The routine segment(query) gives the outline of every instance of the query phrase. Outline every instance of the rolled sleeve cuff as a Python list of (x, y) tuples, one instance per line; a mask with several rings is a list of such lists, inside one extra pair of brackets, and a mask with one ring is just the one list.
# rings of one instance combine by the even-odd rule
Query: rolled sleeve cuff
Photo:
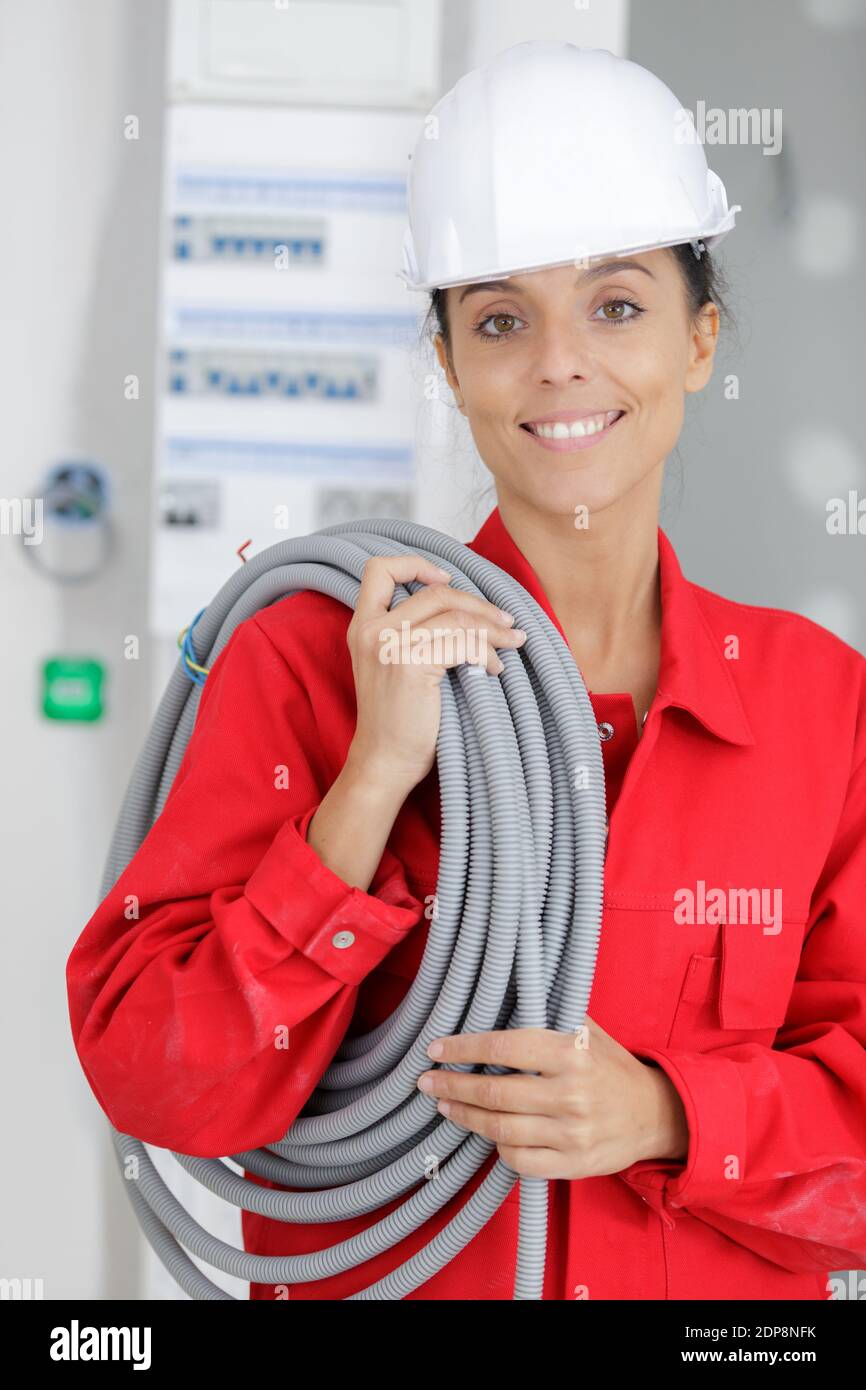
[(685, 1160), (645, 1160), (634, 1163), (618, 1175), (671, 1225), (673, 1213), (684, 1207), (711, 1207), (731, 1199), (746, 1168), (746, 1100), (737, 1066), (730, 1059), (706, 1054), (647, 1049), (635, 1052), (638, 1057), (662, 1067), (679, 1093), (686, 1113), (689, 1135), (689, 1148)]
[(348, 884), (326, 866), (306, 839), (309, 823), (319, 806), (314, 806), (284, 822), (245, 886), (245, 896), (286, 940), (335, 979), (357, 986), (423, 917), (423, 904), (409, 892), (402, 863), (386, 848), (374, 879), (375, 894)]

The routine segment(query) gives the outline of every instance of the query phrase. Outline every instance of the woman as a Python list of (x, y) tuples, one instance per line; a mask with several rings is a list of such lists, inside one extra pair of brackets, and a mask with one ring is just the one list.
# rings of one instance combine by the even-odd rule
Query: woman
[[(544, 1299), (820, 1299), (832, 1294), (829, 1273), (866, 1263), (866, 659), (829, 632), (796, 614), (732, 602), (687, 581), (657, 518), (665, 458), (680, 435), (685, 397), (710, 381), (720, 320), (708, 245), (733, 224), (710, 203), (671, 241), (669, 166), (704, 154), (659, 148), (655, 183), (639, 150), (647, 219), (640, 229), (619, 194), (638, 138), (660, 120), (658, 80), (622, 60), (557, 44), (521, 44), (463, 81), (437, 108), (436, 140), (415, 149), (409, 282), (433, 288), (437, 358), (496, 485), (498, 503), (469, 545), (517, 579), (547, 612), (575, 655), (599, 721), (609, 820), (603, 928), (584, 1047), (549, 1029), (443, 1038), (420, 1085), (456, 1123), (488, 1137), (515, 1172), (551, 1179)], [(399, 612), (414, 632), (445, 630), (478, 637), (491, 679), (523, 638), (490, 602), (450, 589), (446, 574), (418, 555), (370, 559), (354, 614), (326, 595), (300, 592), (240, 623), (207, 678), (192, 739), (160, 818), (82, 934), (67, 965), (75, 1047), (94, 1091), (115, 1127), (156, 1145), (203, 1157), (242, 1153), (282, 1138), (346, 1036), (368, 1031), (392, 1014), (418, 970), (437, 881), (440, 825), (435, 749), (446, 660), (404, 664), (380, 661), (395, 583), (423, 582)], [(519, 1186), (460, 1255), (409, 1297), (509, 1300), (513, 1293)], [(251, 1287), (252, 1298), (345, 1299), (404, 1262), (450, 1220), (496, 1159), (495, 1151), (470, 1184), (412, 1236), (366, 1264), (317, 1283)], [(322, 1250), (379, 1221), (398, 1201), (360, 1219), (299, 1227), (244, 1213), (245, 1248), (266, 1255)], [(505, 168), (498, 138), (532, 183), (524, 140), (534, 142), (551, 208), (489, 188), (478, 171)], [(581, 121), (551, 122), (551, 102), (575, 99), (598, 118), (592, 149), (570, 137)], [(442, 1071), (435, 1063), (463, 1062), (505, 1065), (505, 1076)], [(576, 222), (573, 188), (603, 212)], [(450, 203), (435, 196), (443, 165), (454, 186)], [(633, 140), (615, 129), (627, 108)], [(479, 164), (478, 139), (497, 157)], [(484, 217), (502, 219), (485, 242)]]

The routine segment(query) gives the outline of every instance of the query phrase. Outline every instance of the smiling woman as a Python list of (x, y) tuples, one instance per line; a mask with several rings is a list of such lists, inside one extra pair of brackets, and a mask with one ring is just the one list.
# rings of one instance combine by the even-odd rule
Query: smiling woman
[[(608, 52), (535, 41), (518, 45), (463, 78), (431, 111), (413, 151), (404, 268), (410, 287), (431, 292), (437, 355), (499, 498), (468, 547), (480, 585), (452, 583), (422, 539), (365, 559), (353, 615), (334, 595), (297, 589), (240, 623), (210, 666), (192, 736), (161, 815), (83, 932), (67, 966), (73, 1034), (90, 1083), (117, 1130), (197, 1158), (232, 1155), (249, 1180), (243, 1232), (253, 1299), (349, 1299), (825, 1299), (830, 1272), (866, 1263), (866, 658), (799, 614), (734, 602), (687, 579), (657, 518), (665, 462), (681, 430), (686, 399), (711, 382), (723, 308), (710, 255), (734, 218), (700, 145), (679, 140), (681, 104), (655, 75)], [(483, 634), (487, 667), (443, 684), (449, 657), (381, 660), (396, 605), (407, 635), (440, 630)], [(526, 733), (479, 718), (484, 750), (440, 738), (444, 694), (455, 721), (542, 685), (541, 668), (566, 672), (568, 684), (531, 708)], [(451, 1159), (467, 1143), (529, 1181), (473, 1226), (476, 1185)], [(760, 893), (779, 905), (773, 932), (714, 912), (680, 912), (708, 884), (722, 886), (726, 904)], [(581, 922), (567, 911), (569, 893), (595, 887), (593, 972), (580, 989)], [(498, 800), (467, 775), (485, 765), (527, 812), (514, 836), (500, 837)], [(586, 719), (586, 754), (552, 755), (552, 735), (576, 710)], [(487, 870), (535, 865), (555, 905), (523, 874), (530, 911)], [(478, 966), (487, 1000), (480, 1016), (457, 988)], [(513, 983), (515, 1000), (499, 1013), (493, 977)], [(307, 1141), (326, 1188), (308, 1193)], [(575, 1033), (561, 1027), (564, 1000), (582, 1015)], [(426, 991), (431, 971), (449, 1004), (447, 1015)], [(439, 872), (450, 854), (462, 862), (456, 881)], [(578, 851), (592, 840), (604, 877)]]
[[(687, 395), (702, 390), (711, 378), (722, 317), (730, 318), (720, 288), (722, 277), (707, 252), (688, 242), (618, 258), (604, 256), (586, 266), (565, 265), (432, 291), (427, 326), (459, 411), (466, 416), (479, 454), (495, 480), (499, 509), (527, 534), (525, 553), (540, 575), (590, 690), (631, 692), (639, 728), (657, 687), (661, 619), (659, 597), (651, 572), (656, 569), (654, 535), (666, 460), (681, 432)], [(631, 564), (607, 541), (623, 524), (633, 533)], [(541, 532), (551, 526), (560, 533), (563, 556), (555, 557)], [(588, 543), (576, 551), (564, 527), (586, 530)], [(605, 576), (590, 621), (585, 591), (601, 584)], [(575, 583), (581, 560), (587, 560), (585, 581)], [(608, 621), (598, 621), (604, 606), (609, 606)]]
[[(453, 289), (433, 289), (426, 324), (461, 413), (468, 415), (473, 429), (481, 423), (478, 411), (467, 412), (466, 393), (474, 400), (480, 388), (472, 364), (484, 362), (469, 351), (474, 344), (508, 346), (524, 355), (511, 367), (525, 378), (531, 352), (542, 350), (560, 320), (567, 339), (566, 350), (580, 350), (580, 324), (605, 332), (611, 329), (640, 330), (643, 355), (663, 353), (665, 367), (675, 361), (670, 334), (680, 331), (692, 371), (684, 372), (681, 393), (700, 390), (709, 378), (717, 335), (722, 322), (732, 320), (722, 296), (722, 275), (706, 249), (698, 257), (688, 242), (668, 249), (626, 259), (606, 259), (583, 270), (565, 267), (469, 285), (459, 293)], [(615, 385), (601, 386), (585, 375), (582, 384), (573, 388), (574, 404), (555, 410), (540, 409), (516, 424), (553, 452), (576, 453), (609, 436), (628, 408), (611, 398)], [(513, 373), (500, 356), (490, 374), (509, 392)], [(680, 431), (675, 418), (668, 421), (668, 453)], [(596, 338), (587, 336), (585, 350), (601, 357)], [(615, 361), (625, 360), (619, 344), (610, 347)], [(631, 373), (639, 366), (629, 346)], [(652, 452), (653, 442), (647, 438), (645, 447)]]

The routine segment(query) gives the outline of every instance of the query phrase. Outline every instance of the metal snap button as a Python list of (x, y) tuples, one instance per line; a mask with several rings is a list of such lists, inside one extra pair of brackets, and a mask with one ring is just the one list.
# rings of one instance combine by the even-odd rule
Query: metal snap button
[(339, 949), (343, 949), (349, 947), (354, 943), (355, 939), (354, 933), (347, 930), (342, 930), (334, 935), (331, 940), (333, 946)]
[(598, 724), (599, 735), (602, 741), (607, 741), (614, 736), (614, 726), (606, 720)]

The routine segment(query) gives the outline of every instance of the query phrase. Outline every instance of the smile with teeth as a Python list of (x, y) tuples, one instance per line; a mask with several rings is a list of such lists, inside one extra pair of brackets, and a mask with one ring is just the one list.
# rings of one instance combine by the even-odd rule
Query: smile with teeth
[(589, 417), (569, 422), (560, 421), (544, 423), (526, 422), (524, 427), (539, 437), (554, 440), (565, 440), (571, 438), (582, 438), (600, 432), (619, 418), (623, 411), (614, 410)]

